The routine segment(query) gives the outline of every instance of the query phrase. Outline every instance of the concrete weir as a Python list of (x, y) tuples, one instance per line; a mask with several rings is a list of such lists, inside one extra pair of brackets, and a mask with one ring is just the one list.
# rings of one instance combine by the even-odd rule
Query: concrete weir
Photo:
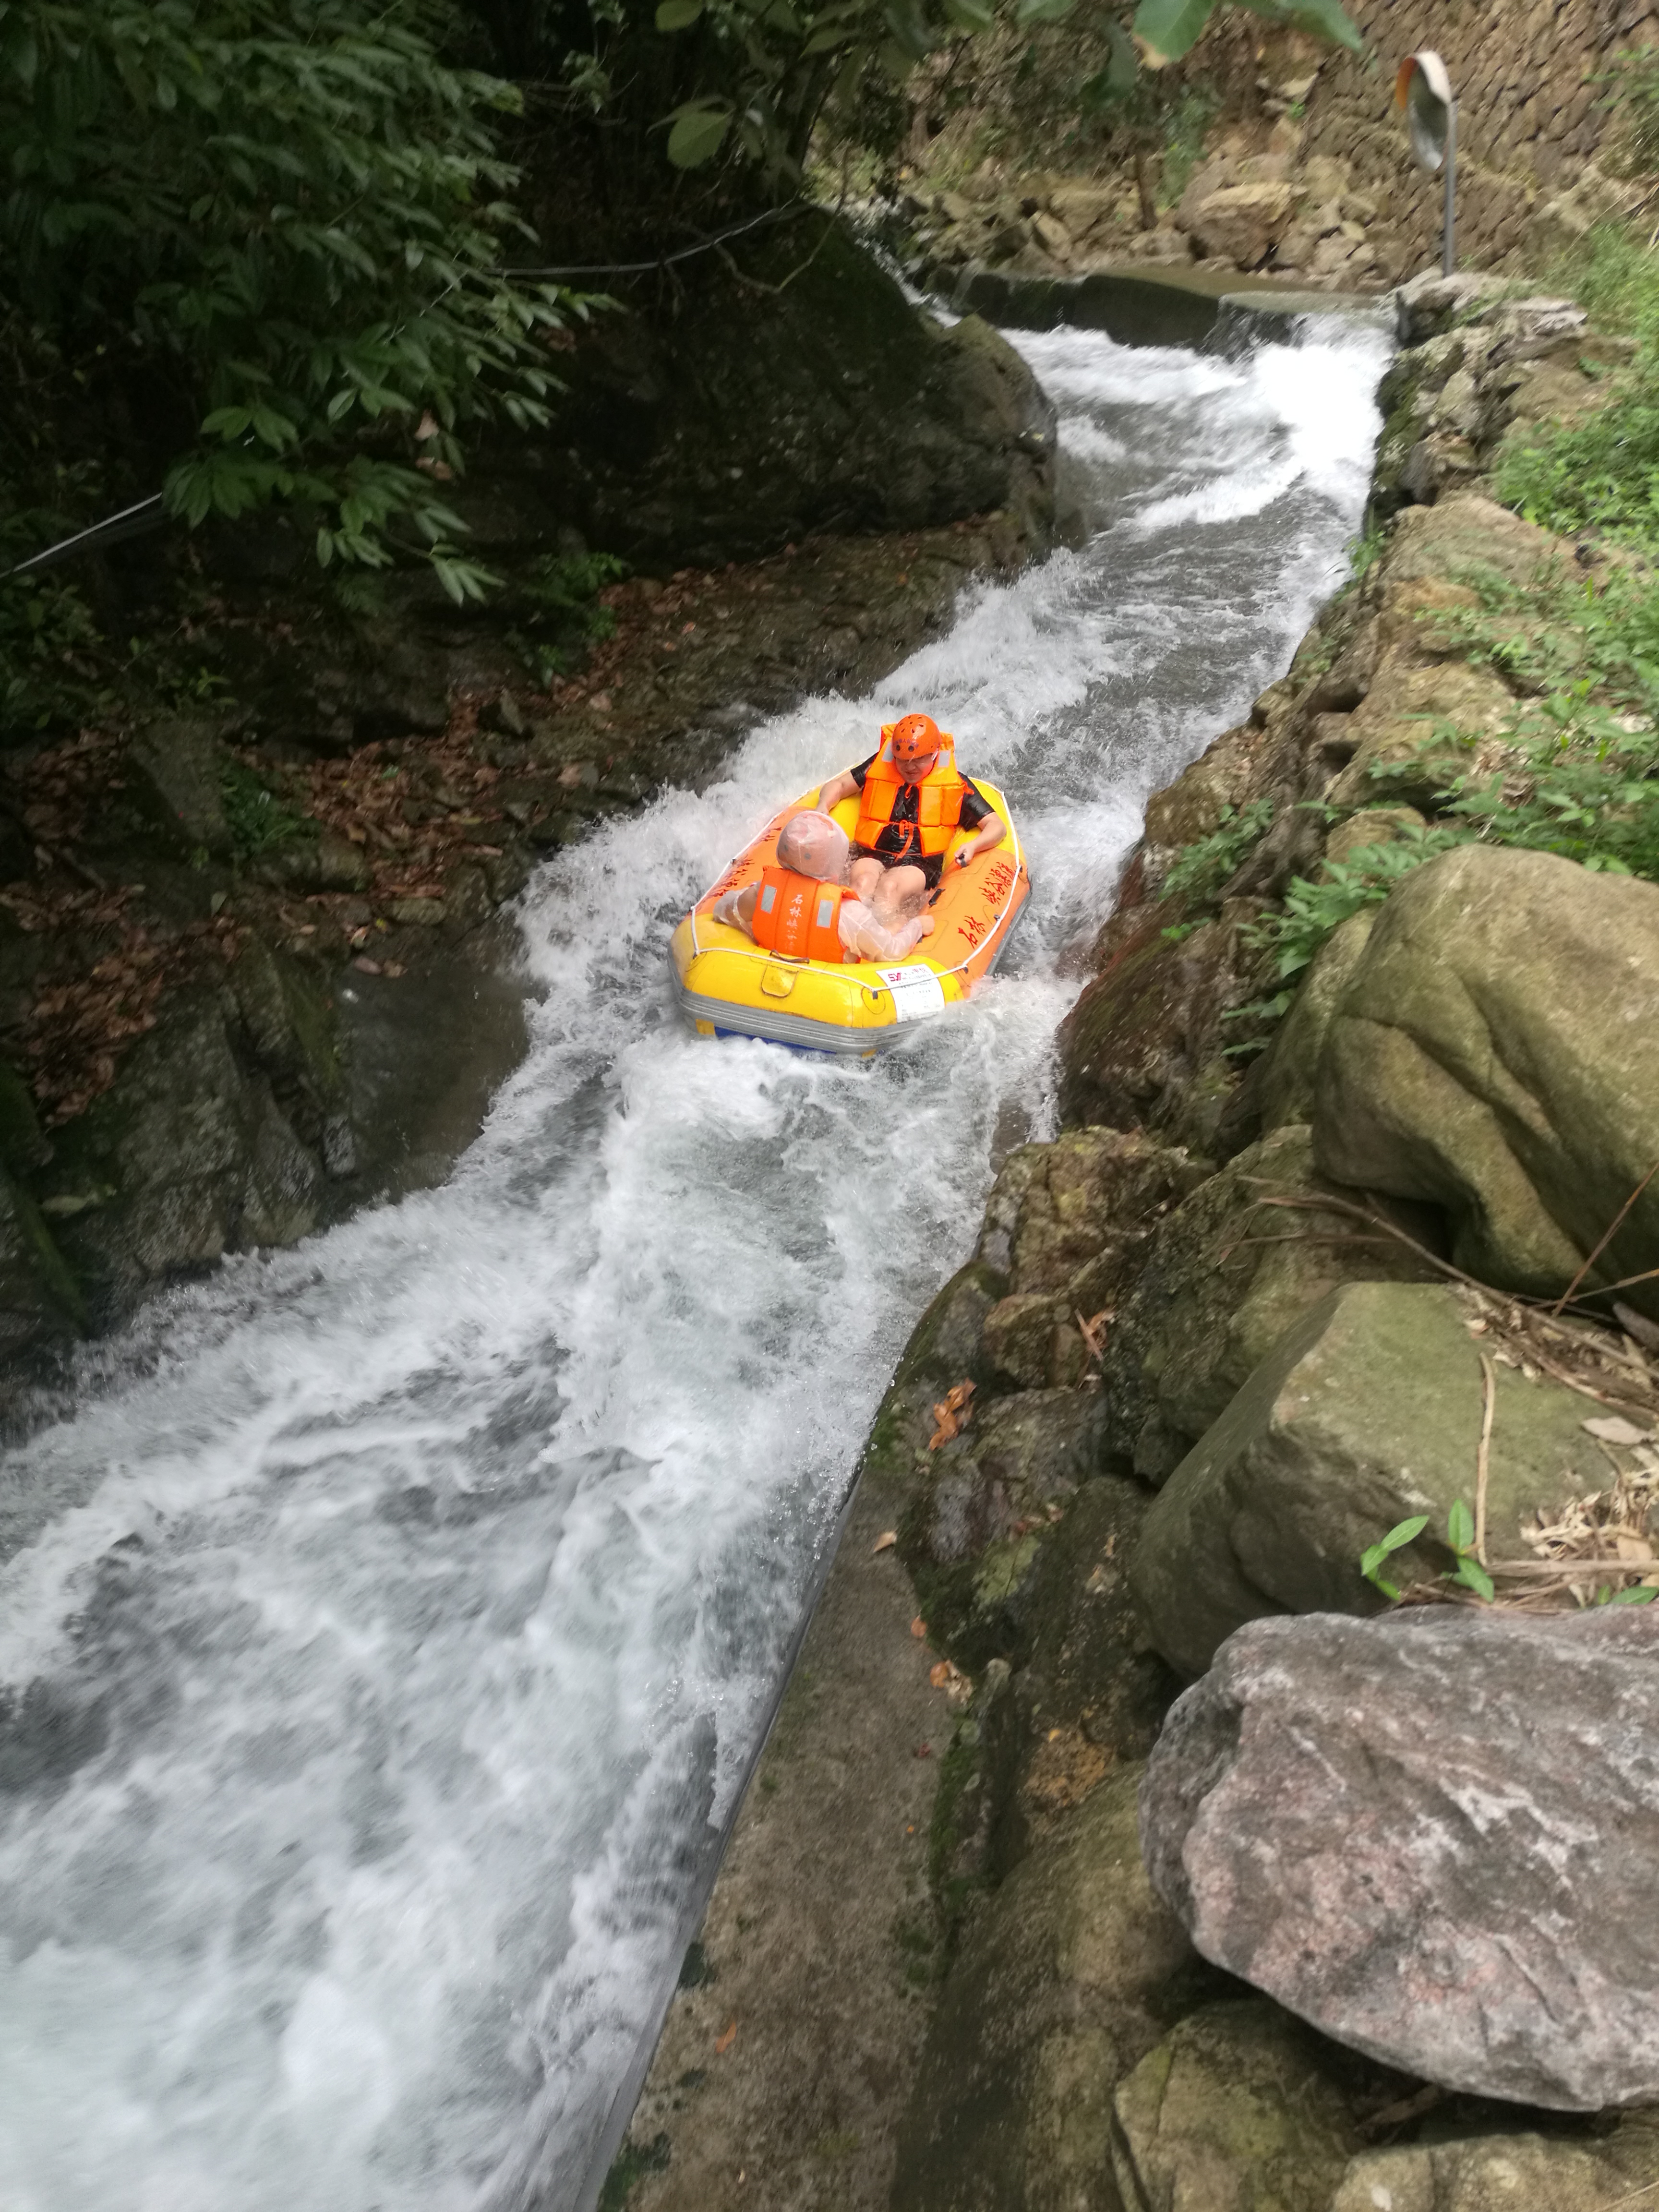
[(1235, 344), (1284, 340), (1304, 315), (1337, 313), (1370, 318), (1387, 313), (1382, 298), (1298, 289), (1269, 279), (1199, 268), (1107, 267), (1068, 278), (1012, 274), (970, 263), (963, 268), (933, 267), (925, 272), (926, 280), (949, 306), (1008, 329), (1044, 330), (1064, 326), (1101, 331), (1120, 344), (1231, 349)]

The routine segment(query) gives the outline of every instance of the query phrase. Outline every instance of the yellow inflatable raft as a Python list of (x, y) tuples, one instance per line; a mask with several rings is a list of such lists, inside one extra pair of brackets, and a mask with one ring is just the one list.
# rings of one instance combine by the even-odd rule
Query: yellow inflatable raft
[[(670, 950), (680, 1004), (701, 1036), (741, 1035), (811, 1050), (867, 1058), (908, 1033), (913, 1024), (967, 997), (1000, 958), (1030, 886), (1022, 848), (1002, 792), (977, 776), (974, 784), (1006, 825), (1004, 842), (961, 869), (948, 854), (940, 888), (930, 908), (936, 929), (896, 966), (787, 958), (757, 947), (742, 929), (714, 920), (714, 906), (727, 891), (755, 881), (775, 860), (776, 840), (786, 821), (815, 798), (811, 793), (783, 809), (732, 862), (675, 930)], [(850, 838), (857, 821), (858, 800), (849, 797), (833, 811)], [(951, 854), (970, 833), (957, 833)]]

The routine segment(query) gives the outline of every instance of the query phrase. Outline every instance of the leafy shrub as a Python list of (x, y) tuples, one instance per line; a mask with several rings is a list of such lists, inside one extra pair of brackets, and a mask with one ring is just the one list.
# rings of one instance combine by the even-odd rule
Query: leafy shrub
[(245, 862), (304, 835), (313, 833), (315, 826), (288, 807), (253, 770), (239, 760), (227, 759), (221, 770), (222, 802), (238, 860)]
[(1630, 389), (1577, 424), (1565, 427), (1505, 455), (1496, 474), (1495, 487), (1498, 499), (1545, 527), (1569, 535), (1591, 528), (1647, 537), (1659, 536), (1659, 382), (1647, 368)]
[(494, 153), (495, 125), (520, 104), (511, 86), (441, 62), (437, 44), (448, 22), (439, 0), (8, 0), (0, 9), (0, 131), (9, 155), (0, 226), (15, 313), (69, 360), (105, 377), (118, 361), (123, 399), (172, 449), (164, 490), (169, 508), (193, 522), (280, 498), (315, 510), (319, 558), (384, 563), (393, 526), (426, 552), (453, 597), (477, 592), (484, 578), (453, 550), (460, 524), (436, 487), (461, 465), (460, 428), (497, 410), (519, 423), (544, 420), (552, 379), (543, 340), (570, 304), (550, 287), (518, 284), (504, 273), (503, 246), (525, 230), (507, 200), (516, 173)]
[(1274, 809), (1271, 800), (1257, 799), (1239, 810), (1228, 804), (1222, 808), (1218, 829), (1184, 848), (1164, 878), (1160, 896), (1164, 898), (1182, 897), (1199, 905), (1210, 904), (1259, 842), (1272, 822)]
[(615, 611), (599, 602), (598, 594), (606, 586), (629, 574), (629, 564), (618, 556), (601, 552), (545, 557), (534, 563), (520, 586), (532, 611), (526, 622), (509, 633), (509, 640), (541, 685), (579, 668), (591, 646), (615, 634)]
[(1602, 578), (1586, 576), (1570, 565), (1547, 567), (1526, 584), (1515, 583), (1493, 570), (1472, 567), (1460, 575), (1481, 600), (1479, 609), (1437, 611), (1422, 618), (1437, 647), (1455, 650), (1478, 665), (1489, 665), (1524, 691), (1549, 695), (1604, 693), (1613, 702), (1650, 714), (1659, 710), (1659, 579), (1644, 571), (1614, 570)]
[(1301, 974), (1331, 933), (1344, 921), (1370, 905), (1382, 903), (1400, 878), (1453, 846), (1471, 842), (1476, 834), (1472, 829), (1410, 829), (1396, 841), (1357, 848), (1343, 861), (1326, 864), (1318, 878), (1294, 878), (1286, 889), (1281, 910), (1265, 918), (1253, 929), (1253, 941), (1273, 954), (1274, 975), (1283, 984)]

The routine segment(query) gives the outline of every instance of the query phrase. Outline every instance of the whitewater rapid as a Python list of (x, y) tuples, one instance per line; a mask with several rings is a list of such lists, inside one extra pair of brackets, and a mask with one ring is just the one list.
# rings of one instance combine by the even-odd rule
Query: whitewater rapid
[[(1056, 956), (1097, 922), (1147, 795), (1248, 706), (1338, 580), (1365, 500), (1385, 341), (1374, 331), (1322, 322), (1318, 335), (1236, 360), (1116, 347), (1097, 333), (1012, 334), (1060, 407), (1065, 473), (1089, 528), (1082, 549), (964, 601), (954, 628), (860, 702), (818, 698), (752, 731), (711, 789), (668, 792), (544, 867), (523, 901), (532, 1048), (450, 1183), (170, 1297), (87, 1359), (74, 1411), (0, 1464), (0, 2206), (25, 2212), (569, 2212), (588, 2192), (608, 2111), (657, 2014), (872, 1412), (915, 1315), (971, 1245), (996, 1151), (1049, 1126), (1053, 1031), (1075, 991)], [(671, 1005), (664, 955), (671, 924), (778, 802), (872, 750), (878, 721), (906, 707), (931, 710), (1017, 810), (1036, 892), (995, 981), (872, 1068), (690, 1037)]]

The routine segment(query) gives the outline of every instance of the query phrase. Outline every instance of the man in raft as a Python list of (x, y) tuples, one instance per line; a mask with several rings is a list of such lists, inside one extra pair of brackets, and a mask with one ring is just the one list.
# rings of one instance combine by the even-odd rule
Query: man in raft
[(873, 897), (862, 897), (847, 886), (852, 850), (844, 830), (824, 811), (805, 810), (791, 817), (777, 837), (775, 866), (767, 868), (758, 882), (726, 892), (714, 906), (714, 920), (742, 929), (763, 947), (791, 957), (836, 961), (901, 962), (935, 926), (931, 916), (899, 914), (878, 870)]
[(883, 729), (879, 752), (823, 784), (815, 805), (827, 814), (841, 799), (859, 794), (860, 811), (854, 837), (850, 884), (860, 900), (874, 902), (878, 884), (897, 913), (920, 913), (927, 895), (938, 888), (951, 839), (960, 828), (975, 833), (954, 857), (961, 867), (1003, 841), (1005, 824), (974, 784), (956, 769), (953, 740), (925, 713), (910, 713)]

